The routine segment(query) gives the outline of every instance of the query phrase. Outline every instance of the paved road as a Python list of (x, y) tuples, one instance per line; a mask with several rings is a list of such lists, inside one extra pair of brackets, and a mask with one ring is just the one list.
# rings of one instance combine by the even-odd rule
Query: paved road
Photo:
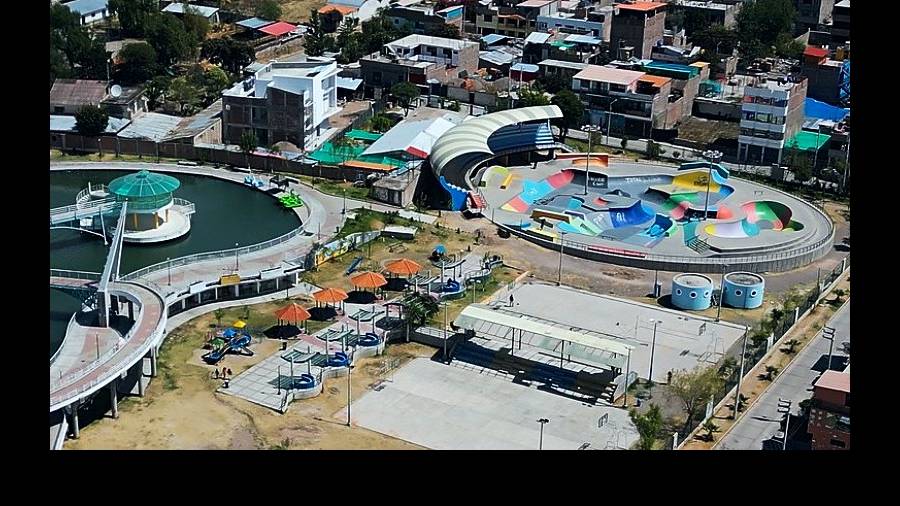
[[(812, 396), (812, 384), (826, 367), (829, 343), (820, 333), (809, 345), (803, 349), (791, 364), (778, 375), (771, 386), (741, 419), (738, 423), (720, 442), (715, 449), (732, 449), (761, 450), (763, 441), (770, 439), (779, 429), (784, 416), (776, 411), (779, 398), (794, 400), (791, 412), (795, 415), (799, 414), (799, 402)], [(835, 339), (834, 356), (845, 356), (839, 349), (844, 341), (850, 342), (850, 304), (849, 299), (829, 321), (828, 326), (835, 328)]]

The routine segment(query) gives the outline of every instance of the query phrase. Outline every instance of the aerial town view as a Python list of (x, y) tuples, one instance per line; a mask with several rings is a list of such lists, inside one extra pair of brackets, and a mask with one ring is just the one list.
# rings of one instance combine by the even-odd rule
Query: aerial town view
[(850, 450), (850, 0), (194, 0), (50, 0), (50, 383), (50, 450), (288, 450)]

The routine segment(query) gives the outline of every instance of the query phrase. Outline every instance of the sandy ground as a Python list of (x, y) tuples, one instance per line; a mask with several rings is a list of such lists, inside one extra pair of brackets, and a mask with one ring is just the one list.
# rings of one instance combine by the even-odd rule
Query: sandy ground
[[(417, 449), (415, 445), (359, 427), (349, 428), (332, 417), (346, 406), (346, 380), (342, 378), (327, 380), (323, 394), (313, 399), (295, 402), (285, 416), (237, 398), (214, 393), (219, 383), (210, 377), (213, 368), (200, 362), (201, 346), (209, 326), (214, 320), (213, 315), (204, 315), (171, 332), (160, 355), (160, 376), (153, 381), (144, 398), (130, 398), (120, 403), (120, 419), (102, 418), (83, 428), (80, 439), (67, 441), (65, 449)], [(361, 359), (352, 376), (354, 398), (358, 397), (379, 380), (385, 357)], [(221, 364), (229, 367), (237, 374), (280, 349), (280, 341), (264, 339), (252, 346), (256, 354), (252, 357), (228, 356)], [(401, 366), (415, 356), (432, 356), (433, 349), (411, 343), (388, 347), (386, 356), (400, 358)]]
[(311, 10), (320, 8), (326, 4), (326, 0), (280, 0), (282, 11), (282, 20), (294, 23), (297, 22), (304, 22), (309, 20)]

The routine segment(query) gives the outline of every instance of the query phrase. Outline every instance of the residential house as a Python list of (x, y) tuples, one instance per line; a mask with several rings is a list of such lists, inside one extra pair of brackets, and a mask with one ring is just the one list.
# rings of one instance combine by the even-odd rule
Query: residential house
[(322, 15), (323, 28), (326, 33), (335, 32), (345, 18), (350, 18), (357, 19), (359, 23), (367, 21), (376, 15), (378, 10), (389, 6), (389, 0), (331, 0), (317, 11)]
[(595, 11), (584, 9), (578, 10), (572, 13), (561, 10), (552, 15), (541, 15), (537, 17), (536, 31), (547, 32), (553, 30), (572, 34), (589, 35), (600, 39), (607, 43), (610, 41), (613, 12), (613, 7), (602, 7)]
[(573, 76), (572, 89), (581, 99), (585, 106), (585, 123), (600, 125), (609, 131), (611, 135), (650, 138), (655, 125), (665, 123), (668, 100), (671, 88), (671, 79), (658, 76), (651, 76), (643, 72), (627, 70), (604, 66), (589, 65)]
[(104, 20), (111, 15), (108, 9), (108, 0), (75, 0), (63, 4), (71, 11), (79, 15), (81, 25), (87, 25)]
[(813, 386), (813, 396), (811, 402), (808, 430), (812, 437), (812, 450), (849, 450), (851, 446), (850, 413), (850, 375), (849, 366), (842, 372), (827, 370), (817, 379)]
[(495, 33), (523, 39), (530, 33), (536, 30), (538, 16), (552, 16), (558, 11), (560, 0), (526, 0), (512, 6), (492, 5), (489, 1), (485, 3), (479, 3), (479, 7), (476, 13), (476, 29), (478, 34), (485, 35)]
[(798, 32), (804, 32), (808, 29), (817, 30), (823, 27), (831, 22), (835, 1), (833, 0), (793, 0), (794, 6), (796, 10), (795, 21), (795, 26)]
[(107, 96), (109, 81), (95, 80), (65, 79), (59, 78), (54, 81), (50, 91), (49, 108), (50, 114), (61, 115), (74, 115), (85, 105), (99, 106)]
[(807, 96), (823, 102), (835, 105), (840, 104), (842, 99), (841, 88), (846, 80), (849, 86), (849, 61), (838, 61), (829, 58), (829, 50), (817, 47), (809, 46), (804, 50), (800, 74), (809, 80)]
[(605, 44), (603, 40), (595, 36), (576, 34), (559, 31), (552, 34), (541, 32), (533, 32), (526, 38), (523, 53), (523, 62), (536, 64), (541, 61), (549, 59), (587, 63), (595, 63), (599, 57), (604, 54)]
[(610, 47), (614, 58), (625, 61), (631, 57), (642, 59), (650, 57), (652, 48), (663, 40), (667, 4), (659, 2), (637, 2), (628, 4), (618, 4), (614, 6), (614, 13), (610, 38)]
[(109, 115), (114, 117), (131, 119), (136, 116), (149, 111), (148, 105), (149, 101), (145, 94), (145, 88), (142, 86), (136, 86), (124, 87), (115, 85), (110, 88), (110, 94), (102, 100), (100, 104), (107, 111)]
[(434, 4), (421, 4), (408, 6), (392, 5), (386, 11), (386, 16), (394, 26), (401, 27), (406, 26), (415, 34), (429, 35), (435, 28), (446, 24), (454, 26), (462, 33), (463, 27), (463, 5), (458, 5), (436, 10)]
[(380, 53), (370, 54), (360, 60), (361, 72), (365, 85), (364, 96), (368, 98), (380, 98), (382, 91), (400, 82), (410, 82), (422, 88), (425, 93), (430, 92), (429, 80), (436, 80), (442, 82), (448, 78), (460, 77), (460, 72), (470, 76), (478, 69), (479, 53), (479, 44), (475, 42), (413, 34), (384, 45)]
[(163, 12), (170, 13), (180, 17), (184, 15), (186, 10), (194, 11), (192, 13), (200, 16), (206, 19), (212, 24), (219, 24), (220, 20), (219, 15), (220, 10), (218, 8), (205, 6), (196, 4), (183, 3), (179, 3), (172, 3), (162, 9)]
[(223, 139), (226, 144), (239, 144), (242, 133), (250, 131), (255, 133), (260, 145), (267, 146), (282, 141), (288, 141), (302, 148), (315, 148), (321, 139), (320, 135), (329, 128), (328, 118), (340, 112), (338, 104), (336, 78), (339, 72), (336, 62), (332, 59), (321, 57), (307, 57), (303, 60), (290, 62), (271, 61), (255, 71), (252, 76), (223, 92)]
[(758, 81), (745, 86), (741, 114), (738, 156), (739, 160), (764, 164), (781, 163), (786, 142), (800, 133), (805, 118), (804, 106), (808, 85), (808, 79), (795, 75), (762, 76)]
[(740, 11), (741, 3), (734, 2), (730, 3), (713, 1), (683, 0), (676, 0), (669, 2), (672, 12), (683, 12), (686, 17), (691, 16), (702, 21), (703, 26), (716, 25), (727, 27), (735, 25), (737, 13)]
[(832, 20), (831, 33), (833, 41), (839, 43), (843, 43), (850, 40), (850, 0), (842, 0), (834, 4), (832, 15)]

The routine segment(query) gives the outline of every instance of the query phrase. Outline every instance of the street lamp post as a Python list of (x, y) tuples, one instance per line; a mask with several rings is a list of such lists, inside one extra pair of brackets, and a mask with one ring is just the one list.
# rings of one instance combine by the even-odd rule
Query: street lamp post
[(539, 446), (539, 450), (542, 450), (543, 428), (546, 423), (549, 423), (550, 420), (546, 418), (541, 418), (536, 421), (540, 424), (540, 435)]
[(612, 110), (612, 105), (619, 99), (614, 99), (609, 103), (609, 107), (607, 117), (607, 140), (606, 144), (609, 145), (610, 143), (611, 124)]
[(595, 125), (584, 125), (580, 129), (588, 135), (588, 151), (585, 160), (585, 173), (584, 194), (588, 195), (589, 170), (589, 165), (592, 148), (592, 142), (593, 134), (602, 130), (601, 128)]
[(734, 413), (732, 418), (737, 419), (739, 407), (742, 378), (744, 374), (744, 364), (746, 349), (746, 344), (750, 328), (749, 326), (745, 326), (745, 330), (743, 338), (741, 353), (740, 367), (735, 396)]
[(652, 383), (652, 379), (653, 363), (655, 351), (655, 344), (657, 332), (658, 325), (662, 323), (662, 320), (650, 319), (650, 321), (653, 325), (653, 334), (651, 348), (651, 355), (649, 371), (648, 377), (648, 381)]
[(702, 154), (710, 163), (708, 170), (708, 174), (706, 194), (706, 199), (704, 209), (703, 221), (707, 220), (710, 191), (711, 181), (712, 177), (711, 176), (713, 165), (718, 163), (722, 156), (721, 152), (714, 150), (706, 150)]
[(235, 270), (236, 272), (239, 271), (239, 242), (238, 244), (236, 241), (235, 246), (236, 252), (235, 250), (236, 256), (236, 265)]
[(718, 301), (717, 308), (717, 313), (715, 321), (718, 322), (720, 321), (720, 315), (723, 302), (724, 294), (724, 280), (725, 272), (728, 266), (727, 264), (723, 264), (722, 268)]
[(448, 317), (448, 308), (449, 304), (444, 303), (444, 329), (443, 350), (443, 354), (444, 362), (447, 363), (448, 361), (447, 352), (448, 354), (447, 347), (447, 343), (448, 335), (447, 337)]
[(785, 430), (784, 430), (782, 450), (786, 450), (786, 445), (789, 433), (790, 412), (792, 405), (792, 401), (779, 398), (778, 405), (778, 412), (786, 415)]
[(167, 256), (167, 266), (168, 276), (168, 280), (167, 282), (168, 286), (171, 286), (171, 258)]
[(343, 204), (342, 211), (342, 215), (346, 214), (346, 188), (342, 189)]
[(351, 372), (354, 367), (352, 364), (348, 364), (348, 395), (347, 418), (347, 426), (350, 427), (351, 425)]
[(560, 251), (559, 260), (558, 275), (557, 286), (561, 286), (561, 272), (563, 255), (564, 245), (564, 238), (565, 232), (561, 231), (560, 234)]

